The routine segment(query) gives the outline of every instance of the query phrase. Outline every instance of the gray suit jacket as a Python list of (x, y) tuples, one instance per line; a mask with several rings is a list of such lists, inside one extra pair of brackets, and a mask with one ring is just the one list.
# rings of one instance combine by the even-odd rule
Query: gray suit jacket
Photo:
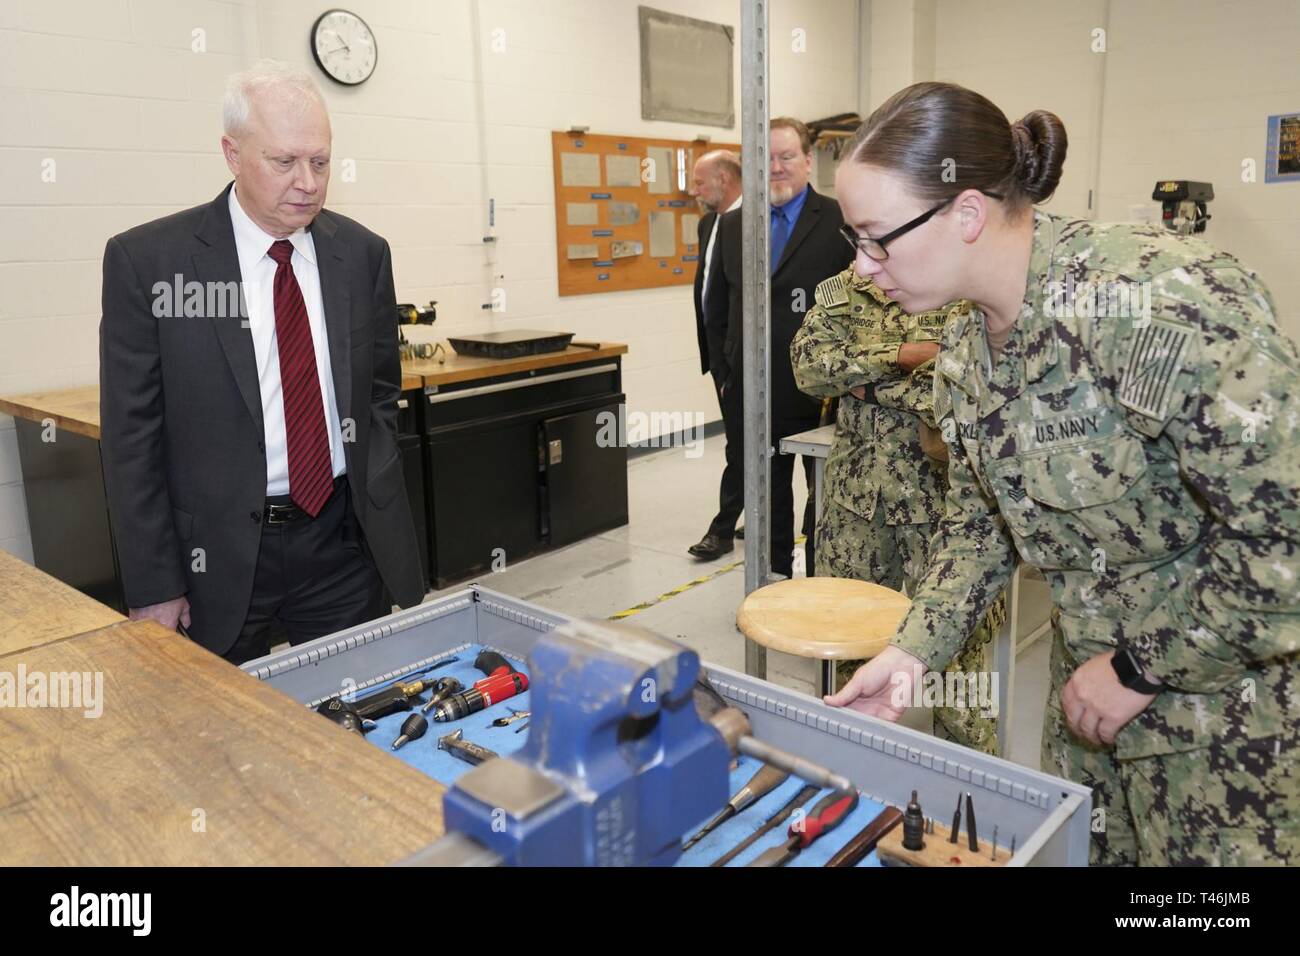
[[(213, 202), (142, 225), (109, 239), (104, 257), (101, 339), (101, 442), (110, 513), (127, 605), (139, 607), (188, 595), (194, 639), (218, 654), (228, 650), (240, 631), (249, 605), (261, 538), (266, 472), (262, 405), (251, 333), (239, 315), (158, 316), (158, 291), (183, 283), (238, 283), (241, 277), (228, 202), (229, 184)], [(310, 227), (317, 255), (334, 386), (340, 420), (355, 422), (354, 440), (343, 442), (352, 504), (381, 575), (395, 601), (404, 607), (419, 603), (423, 596), (418, 547), (395, 436), (400, 373), (391, 252), (386, 241), (351, 219), (324, 209)]]

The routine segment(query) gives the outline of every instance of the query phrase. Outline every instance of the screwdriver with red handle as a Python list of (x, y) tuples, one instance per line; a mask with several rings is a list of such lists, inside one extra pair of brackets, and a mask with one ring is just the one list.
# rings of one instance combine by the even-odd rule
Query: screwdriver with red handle
[(487, 676), (464, 691), (450, 696), (439, 702), (433, 712), (434, 720), (440, 722), (455, 721), (526, 691), (529, 685), (527, 676), (519, 672), (499, 653), (485, 649), (475, 660), (475, 666)]
[(773, 847), (761, 854), (750, 863), (750, 867), (779, 867), (785, 865), (798, 856), (800, 852), (822, 836), (834, 829), (856, 809), (859, 801), (859, 794), (855, 789), (850, 791), (833, 791), (817, 803), (805, 818), (792, 824), (788, 830), (789, 838), (786, 842)]

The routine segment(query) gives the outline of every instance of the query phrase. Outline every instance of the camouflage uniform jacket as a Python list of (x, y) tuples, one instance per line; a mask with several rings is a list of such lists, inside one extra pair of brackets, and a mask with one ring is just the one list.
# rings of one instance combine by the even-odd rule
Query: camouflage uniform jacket
[[(839, 397), (835, 437), (828, 454), (823, 482), (826, 498), (869, 520), (878, 506), (884, 507), (887, 525), (913, 524), (936, 521), (942, 512), (947, 483), (945, 467), (924, 455), (919, 440), (918, 419), (933, 425), (933, 361), (906, 374), (896, 363), (901, 342), (940, 342), (948, 311), (944, 310), (911, 316), (882, 293), (872, 280), (859, 278), (851, 268), (817, 285), (815, 301), (791, 344), (792, 365), (797, 386), (813, 397)], [(851, 388), (868, 386), (867, 400), (851, 395)]]
[[(971, 633), (1012, 572), (1017, 555), (1043, 570), (1052, 590), (1066, 647), (1078, 663), (1123, 644), (1169, 688), (1121, 730), (1115, 746), (1120, 759), (1191, 750), (1217, 742), (1272, 736), (1293, 725), (1300, 711), (1296, 679), (1300, 653), (1300, 363), (1295, 346), (1277, 327), (1270, 293), (1240, 262), (1200, 240), (1176, 237), (1157, 227), (1095, 224), (1037, 213), (1025, 302), (997, 364), (992, 366), (979, 311), (949, 326), (937, 364), (935, 412), (950, 452), (948, 497), (927, 573), (893, 642), (940, 669)], [(1110, 301), (1112, 290), (1139, 291), (1150, 289), (1148, 317)], [(1103, 284), (1092, 308), (1083, 283)], [(1074, 303), (1059, 300), (1073, 284)]]

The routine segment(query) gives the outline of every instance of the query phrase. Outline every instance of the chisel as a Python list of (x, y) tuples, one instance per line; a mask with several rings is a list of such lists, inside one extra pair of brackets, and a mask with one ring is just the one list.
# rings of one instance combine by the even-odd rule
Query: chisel
[(798, 809), (806, 804), (821, 789), (813, 785), (807, 785), (797, 792), (783, 807), (756, 830), (724, 855), (713, 862), (710, 867), (723, 867), (772, 830), (781, 825)]
[(727, 805), (698, 832), (683, 844), (683, 851), (689, 849), (724, 822), (749, 807), (786, 781), (789, 777), (788, 773), (775, 767), (763, 766), (730, 800)]
[(895, 807), (887, 807), (830, 859), (824, 866), (837, 868), (855, 866), (873, 850), (880, 839), (903, 820), (903, 813)]

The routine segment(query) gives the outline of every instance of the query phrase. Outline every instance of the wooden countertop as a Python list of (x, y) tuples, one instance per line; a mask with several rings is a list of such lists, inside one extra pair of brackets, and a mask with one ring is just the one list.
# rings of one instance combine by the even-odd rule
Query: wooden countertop
[(86, 717), (84, 707), (7, 707), (0, 725), (0, 865), (384, 865), (400, 860), (442, 836), (442, 786), (182, 637), (148, 621), (121, 623), (42, 647), (0, 656), (0, 672), (71, 672), (102, 673), (102, 716)]
[(444, 340), (443, 345), (448, 354), (445, 363), (440, 364), (436, 359), (426, 359), (403, 362), (403, 368), (422, 376), (425, 387), (446, 385), (478, 379), (561, 366), (598, 359), (612, 358), (628, 353), (628, 346), (618, 343), (594, 343), (595, 348), (569, 346), (563, 351), (510, 359), (484, 359), (457, 355)]
[(52, 418), (58, 428), (98, 440), (100, 435), (99, 385), (90, 385), (65, 390), (36, 392), (7, 398), (0, 398), (0, 413), (37, 422)]
[[(597, 348), (569, 347), (565, 351), (507, 360), (480, 359), (459, 356), (443, 341), (443, 345), (448, 354), (447, 362), (439, 364), (437, 360), (411, 360), (402, 362), (402, 390), (449, 384), (623, 355), (629, 350), (625, 344), (599, 343)], [(96, 440), (100, 439), (99, 385), (89, 385), (65, 390), (36, 392), (0, 399), (0, 413), (36, 422), (53, 419), (57, 427)]]
[(0, 656), (37, 647), (75, 635), (125, 621), (122, 615), (5, 551), (0, 550)]

